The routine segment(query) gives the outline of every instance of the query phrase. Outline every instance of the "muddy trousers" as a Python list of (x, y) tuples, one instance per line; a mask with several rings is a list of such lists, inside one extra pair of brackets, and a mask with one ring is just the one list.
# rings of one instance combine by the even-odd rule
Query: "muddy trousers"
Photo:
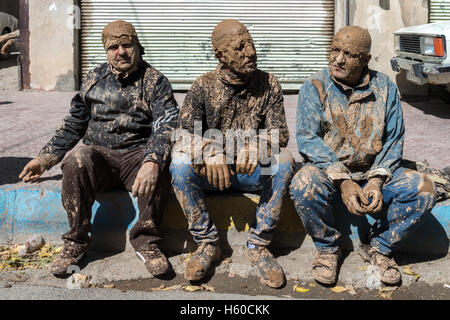
[[(113, 150), (98, 146), (80, 145), (70, 152), (62, 163), (62, 202), (68, 216), (70, 230), (62, 236), (62, 240), (70, 240), (87, 247), (90, 241), (92, 207), (96, 197), (97, 192), (102, 192), (114, 189), (125, 189), (130, 191), (142, 163), (144, 153), (144, 149), (122, 150)], [(139, 217), (129, 234), (131, 244), (136, 250), (146, 248), (149, 244), (157, 242), (162, 239), (157, 229), (161, 223), (162, 217), (170, 187), (168, 165), (164, 170), (160, 172), (156, 189), (152, 195), (138, 198)]]
[[(284, 196), (288, 190), (289, 182), (293, 175), (293, 159), (289, 151), (281, 148), (279, 165), (272, 166), (274, 170), (270, 170), (270, 165), (266, 167), (259, 165), (252, 175), (240, 174), (231, 175), (230, 180), (232, 187), (228, 190), (253, 192), (262, 190), (260, 200), (256, 210), (256, 218), (250, 230), (248, 242), (254, 245), (263, 246), (269, 245), (273, 237), (273, 231), (278, 223)], [(206, 204), (204, 190), (213, 191), (219, 190), (208, 183), (207, 178), (196, 173), (189, 157), (183, 154), (179, 154), (173, 158), (170, 169), (174, 191), (188, 221), (188, 228), (196, 243), (209, 242), (218, 242), (218, 232), (216, 226), (210, 217)], [(235, 171), (235, 165), (230, 165), (231, 170)]]
[[(436, 202), (436, 194), (434, 186), (429, 178), (418, 172), (409, 169), (399, 168), (393, 174), (392, 178), (382, 187), (383, 209), (378, 213), (371, 215), (376, 221), (372, 227), (368, 240), (373, 248), (383, 254), (388, 255), (397, 248), (400, 242), (405, 239), (415, 231), (425, 216), (430, 213), (432, 208)], [(343, 215), (347, 214), (356, 219), (365, 219), (367, 218), (352, 215), (347, 210), (341, 199), (340, 191), (336, 189), (326, 175), (319, 169), (311, 165), (304, 165), (296, 174), (292, 180), (290, 191), (297, 211), (302, 221), (307, 233), (311, 236), (318, 251), (322, 253), (333, 253), (338, 250), (341, 238), (341, 233), (344, 227), (341, 220)], [(360, 187), (364, 187), (366, 182), (362, 182)]]

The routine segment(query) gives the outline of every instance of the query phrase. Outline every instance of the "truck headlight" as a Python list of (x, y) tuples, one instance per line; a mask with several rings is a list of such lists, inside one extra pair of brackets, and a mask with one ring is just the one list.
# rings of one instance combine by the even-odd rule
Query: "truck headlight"
[(431, 55), (441, 57), (445, 56), (444, 55), (444, 51), (443, 38), (439, 37), (421, 37), (420, 40), (421, 53), (427, 55)]
[(421, 53), (427, 55), (435, 55), (434, 48), (434, 42), (432, 37), (421, 37), (420, 39)]
[(396, 51), (400, 51), (400, 36), (398, 35), (394, 35), (394, 50)]

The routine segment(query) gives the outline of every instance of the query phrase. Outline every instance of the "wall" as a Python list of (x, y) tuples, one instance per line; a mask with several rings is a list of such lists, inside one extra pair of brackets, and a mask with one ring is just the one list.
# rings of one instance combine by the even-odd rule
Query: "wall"
[(30, 82), (29, 87), (32, 89), (66, 91), (71, 91), (76, 88), (75, 75), (75, 58), (76, 47), (74, 42), (75, 38), (75, 30), (73, 26), (72, 10), (73, 0), (30, 0), (29, 3), (29, 64)]
[[(77, 30), (72, 27), (68, 26), (68, 20), (72, 19), (71, 6), (80, 1), (74, 0), (29, 0), (29, 28), (30, 32), (29, 47), (29, 60), (30, 88), (34, 89), (68, 91), (78, 88), (78, 69), (79, 40)], [(425, 86), (418, 86), (406, 80), (404, 74), (398, 74), (391, 69), (390, 60), (395, 54), (393, 48), (393, 32), (403, 27), (420, 24), (428, 23), (428, 0), (349, 0), (349, 24), (367, 27), (373, 39), (371, 68), (388, 74), (398, 85), (402, 95), (414, 94), (427, 95)], [(335, 31), (346, 24), (345, 6), (346, 0), (336, 0)]]
[(368, 67), (387, 74), (390, 78), (396, 82), (402, 95), (427, 95), (427, 88), (424, 86), (419, 86), (406, 80), (404, 73), (399, 74), (391, 69), (390, 59), (395, 56), (394, 49), (394, 41), (393, 32), (401, 28), (416, 25), (428, 23), (428, 0), (350, 0), (350, 25), (358, 25), (368, 29), (372, 38), (372, 59)]

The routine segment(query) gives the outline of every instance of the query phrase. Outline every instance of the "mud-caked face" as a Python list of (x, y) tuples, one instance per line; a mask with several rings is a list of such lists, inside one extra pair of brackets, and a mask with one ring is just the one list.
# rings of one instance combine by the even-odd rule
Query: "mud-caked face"
[(140, 57), (140, 50), (138, 46), (135, 42), (118, 42), (108, 46), (107, 52), (107, 59), (111, 66), (116, 70), (120, 72), (125, 72), (131, 69), (137, 65), (139, 61)]
[(329, 67), (332, 75), (337, 79), (349, 85), (356, 85), (360, 80), (363, 69), (367, 66), (370, 59), (370, 40), (360, 39), (368, 37), (363, 31), (351, 29), (345, 29), (337, 33), (333, 39), (330, 49)]
[(219, 58), (224, 65), (231, 70), (237, 73), (244, 74), (249, 74), (256, 70), (257, 64), (257, 56), (252, 37), (248, 32), (244, 32), (227, 36), (219, 48), (221, 54)]

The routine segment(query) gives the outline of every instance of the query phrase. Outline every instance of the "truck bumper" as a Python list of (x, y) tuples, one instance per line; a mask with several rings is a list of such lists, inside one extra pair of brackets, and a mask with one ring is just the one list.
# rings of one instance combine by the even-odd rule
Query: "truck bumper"
[(411, 81), (420, 85), (428, 83), (433, 84), (446, 84), (450, 83), (450, 65), (440, 65), (425, 63), (397, 57), (391, 59), (391, 66), (393, 71), (399, 72), (401, 68), (407, 71), (406, 78)]

